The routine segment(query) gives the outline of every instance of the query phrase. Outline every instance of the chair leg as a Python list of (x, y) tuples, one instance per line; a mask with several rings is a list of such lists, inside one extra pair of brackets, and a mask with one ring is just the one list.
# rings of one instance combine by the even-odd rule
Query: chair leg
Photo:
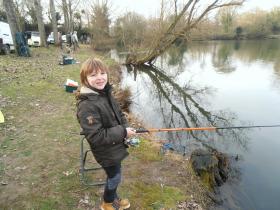
[(87, 168), (85, 167), (87, 155), (91, 150), (88, 150), (84, 152), (84, 139), (86, 138), (82, 138), (81, 140), (80, 155), (80, 171), (79, 169), (80, 175), (80, 180), (83, 185), (90, 186), (100, 186), (105, 184), (105, 181), (98, 181), (88, 182), (85, 178), (85, 173), (90, 171), (94, 171), (98, 170), (103, 168), (100, 166), (93, 167), (91, 168)]

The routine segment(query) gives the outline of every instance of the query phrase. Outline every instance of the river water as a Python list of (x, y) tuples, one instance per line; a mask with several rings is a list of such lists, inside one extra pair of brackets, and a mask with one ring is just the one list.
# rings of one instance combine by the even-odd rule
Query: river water
[[(263, 40), (261, 41), (226, 41), (194, 42), (188, 45), (182, 45), (172, 48), (154, 62), (155, 68), (147, 69), (129, 70), (124, 67), (122, 86), (131, 88), (133, 103), (131, 109), (149, 128), (190, 127), (197, 127), (214, 126), (218, 127), (229, 126), (268, 125), (280, 124), (280, 40)], [(280, 128), (232, 129), (221, 130), (217, 133), (212, 131), (180, 132), (159, 133), (157, 138), (170, 142), (173, 148), (180, 153), (188, 155), (194, 148), (206, 143), (223, 151), (239, 157), (236, 163), (235, 175), (225, 184), (220, 188), (223, 204), (215, 209), (260, 209), (280, 210)]]

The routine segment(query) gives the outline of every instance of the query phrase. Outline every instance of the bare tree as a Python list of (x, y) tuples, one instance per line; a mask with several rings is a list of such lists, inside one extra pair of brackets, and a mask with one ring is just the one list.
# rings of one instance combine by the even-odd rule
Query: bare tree
[(92, 7), (92, 34), (94, 41), (95, 39), (94, 43), (93, 48), (98, 49), (103, 49), (107, 46), (111, 44), (111, 38), (109, 32), (110, 21), (111, 22), (109, 15), (111, 13), (109, 12), (110, 8), (109, 7), (108, 0), (102, 0), (101, 2), (99, 1), (95, 1)]
[(77, 22), (74, 21), (74, 27), (75, 25), (76, 22), (76, 27), (78, 27), (80, 30), (82, 27), (82, 14), (81, 16), (82, 10), (80, 14), (80, 12), (75, 12), (74, 15), (74, 20), (76, 20)]
[(30, 21), (29, 19), (29, 21), (30, 23), (35, 25), (36, 24), (37, 24), (36, 12), (34, 6), (34, 1), (32, 0), (22, 0), (22, 5), (23, 3), (25, 7), (24, 8), (25, 12), (24, 10), (25, 14), (23, 15), (28, 16), (29, 16)]
[(62, 0), (62, 7), (64, 18), (64, 27), (66, 32), (69, 32), (70, 31), (69, 26), (69, 18), (68, 5), (66, 0)]
[(236, 10), (232, 8), (228, 8), (222, 8), (218, 11), (217, 16), (217, 18), (219, 22), (222, 26), (223, 30), (223, 32), (227, 33), (231, 31), (229, 30), (232, 30), (234, 21), (236, 14)]
[(50, 4), (51, 21), (52, 23), (53, 35), (56, 46), (57, 45), (59, 44), (58, 33), (57, 25), (56, 14), (54, 3), (54, 0), (50, 0), (49, 4)]
[(133, 12), (128, 12), (116, 20), (115, 23), (113, 30), (114, 34), (114, 37), (118, 45), (119, 46), (123, 46), (129, 50), (132, 51), (134, 50), (130, 48), (131, 46), (135, 47), (139, 49), (139, 47), (145, 40), (146, 28), (147, 22), (145, 18), (138, 14)]
[(26, 20), (25, 18), (24, 11), (24, 6), (23, 2), (19, 1), (20, 0), (15, 0), (14, 2), (15, 10), (17, 21), (18, 24), (20, 28), (19, 27), (20, 31), (23, 31), (24, 29), (24, 24)]
[(17, 19), (15, 15), (16, 14), (15, 11), (14, 2), (11, 0), (3, 0), (3, 5), (6, 12), (7, 17), (8, 21), (8, 22), (10, 26), (11, 31), (13, 40), (15, 47), (16, 52), (18, 53), (17, 49), (16, 36), (16, 32), (19, 32), (20, 30), (19, 23), (18, 25)]
[(47, 47), (46, 43), (46, 39), (45, 30), (43, 19), (42, 12), (42, 8), (40, 0), (34, 0), (35, 10), (36, 8), (36, 14), (38, 25), (38, 27), (40, 35), (41, 46)]
[(62, 8), (64, 17), (65, 25), (64, 23), (65, 31), (68, 32), (72, 32), (74, 29), (74, 13), (79, 5), (81, 0), (62, 0)]
[(69, 31), (73, 32), (74, 30), (73, 17), (73, 13), (72, 2), (73, 1), (69, 0), (68, 5), (69, 19)]
[[(188, 38), (190, 31), (197, 26), (200, 21), (210, 12), (215, 9), (230, 6), (234, 6), (241, 5), (246, 0), (211, 0), (204, 8), (200, 0), (188, 0), (187, 3), (184, 3), (181, 11), (177, 13), (178, 8), (177, 7), (177, 1), (174, 2), (175, 6), (175, 10), (174, 19), (167, 29), (165, 31), (154, 43), (145, 55), (137, 54), (133, 54), (129, 55), (127, 59), (126, 64), (139, 65), (146, 63), (146, 62), (151, 63), (161, 54), (173, 44), (177, 39), (182, 37), (184, 38)], [(184, 23), (182, 26), (182, 22)]]

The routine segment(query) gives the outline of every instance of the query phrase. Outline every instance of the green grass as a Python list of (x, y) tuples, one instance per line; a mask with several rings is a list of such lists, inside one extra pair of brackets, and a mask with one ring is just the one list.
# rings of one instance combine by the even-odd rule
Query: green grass
[(139, 147), (131, 147), (130, 150), (133, 151), (134, 157), (135, 158), (137, 158), (143, 161), (149, 162), (150, 161), (158, 161), (162, 160), (162, 156), (159, 154), (159, 150), (153, 147), (152, 144), (152, 143), (145, 139), (140, 139), (140, 142)]
[(0, 162), (0, 175), (1, 177), (4, 173), (5, 167), (3, 162)]
[(26, 150), (22, 152), (23, 156), (27, 157), (32, 155), (32, 151), (30, 150)]
[(35, 208), (36, 209), (47, 210), (51, 210), (49, 209), (54, 210), (59, 209), (59, 200), (58, 200), (55, 198), (40, 198), (42, 199), (37, 201), (37, 204), (34, 205), (39, 207)]
[[(9, 184), (5, 186), (4, 193), (15, 192), (5, 200), (5, 194), (0, 193), (0, 209), (75, 209), (79, 199), (77, 195), (69, 193), (68, 190), (81, 190), (81, 186), (77, 175), (79, 152), (79, 127), (75, 115), (75, 99), (73, 94), (65, 92), (63, 85), (67, 78), (78, 80), (80, 65), (58, 66), (57, 56), (58, 52), (53, 48), (47, 49), (39, 48), (33, 49), (32, 58), (21, 58), (14, 55), (0, 57), (0, 64), (6, 71), (0, 71), (1, 84), (0, 87), (0, 100), (4, 102), (2, 108), (2, 102), (0, 108), (4, 114), (6, 121), (5, 126), (1, 126), (1, 131), (5, 131), (4, 138), (0, 137), (0, 154), (6, 156), (1, 163), (1, 174), (3, 179), (8, 181)], [(17, 166), (25, 169), (18, 170), (19, 174), (12, 176), (8, 176), (13, 173)], [(74, 175), (67, 176), (62, 173), (68, 170), (73, 170)], [(86, 57), (86, 50), (83, 55), (81, 56)]]
[(137, 202), (141, 203), (138, 205), (145, 207), (145, 209), (152, 209), (154, 210), (164, 208), (171, 208), (175, 209), (176, 207), (177, 202), (181, 200), (184, 200), (186, 197), (183, 192), (182, 192), (177, 188), (169, 186), (166, 186), (158, 184), (149, 184), (141, 182), (138, 182), (131, 186), (131, 192), (132, 192), (130, 196), (137, 204)]
[(7, 135), (6, 138), (5, 136), (1, 142), (0, 146), (2, 149), (6, 149), (9, 148), (10, 144), (11, 146), (12, 141)]

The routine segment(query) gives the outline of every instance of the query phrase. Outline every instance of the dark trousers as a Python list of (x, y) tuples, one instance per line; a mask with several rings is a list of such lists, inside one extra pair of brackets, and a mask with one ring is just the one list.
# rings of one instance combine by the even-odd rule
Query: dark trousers
[(106, 203), (112, 203), (117, 197), (118, 199), (117, 193), (117, 189), (118, 185), (121, 181), (121, 163), (118, 164), (113, 166), (105, 167), (102, 168), (105, 170), (107, 177), (103, 198)]

